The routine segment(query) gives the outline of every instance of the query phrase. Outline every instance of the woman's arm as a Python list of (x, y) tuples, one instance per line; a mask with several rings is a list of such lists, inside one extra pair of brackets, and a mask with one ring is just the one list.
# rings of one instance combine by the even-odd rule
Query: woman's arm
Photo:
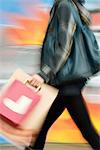
[[(54, 54), (53, 58), (49, 58), (53, 60), (47, 61), (47, 60), (42, 62), (40, 74), (39, 72), (40, 77), (41, 75), (45, 80), (47, 82), (55, 76), (58, 71), (62, 68), (66, 61), (71, 51), (71, 47), (73, 39), (73, 36), (76, 28), (76, 24), (74, 18), (72, 14), (71, 8), (68, 6), (70, 5), (64, 2), (62, 2), (58, 7), (57, 13), (58, 23), (58, 27), (57, 27), (58, 29), (56, 35), (57, 33), (57, 38), (53, 39), (54, 41), (51, 42), (51, 48), (53, 48), (55, 53)], [(50, 47), (49, 48), (50, 50)]]

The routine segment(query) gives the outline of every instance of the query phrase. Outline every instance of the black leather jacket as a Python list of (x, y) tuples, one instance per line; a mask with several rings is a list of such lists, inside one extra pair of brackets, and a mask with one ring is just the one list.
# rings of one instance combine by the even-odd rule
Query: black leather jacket
[[(70, 55), (73, 43), (75, 40), (75, 34), (78, 34), (79, 30), (77, 30), (77, 28), (79, 23), (80, 22), (76, 20), (72, 12), (72, 9), (76, 10), (76, 6), (75, 3), (71, 0), (57, 0), (54, 4), (51, 10), (51, 14), (49, 23), (48, 27), (44, 41), (42, 49), (41, 58), (41, 66), (39, 74), (44, 78), (46, 82), (48, 82), (53, 85), (55, 85), (57, 80), (58, 83), (56, 84), (60, 84), (63, 80), (64, 81), (68, 80), (66, 75), (66, 69), (65, 65), (69, 56)], [(87, 28), (90, 23), (90, 17), (89, 13), (83, 6), (78, 3), (77, 4), (78, 11), (74, 11), (78, 14), (75, 15), (80, 15), (80, 16)]]

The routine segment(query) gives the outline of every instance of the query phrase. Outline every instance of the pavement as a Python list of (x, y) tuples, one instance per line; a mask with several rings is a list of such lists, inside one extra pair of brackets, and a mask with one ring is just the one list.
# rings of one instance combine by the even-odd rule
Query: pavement
[[(44, 150), (92, 150), (88, 144), (66, 144), (54, 143), (56, 144), (51, 143), (47, 143), (45, 146)], [(4, 145), (6, 144), (2, 145), (4, 144), (0, 145), (0, 150), (19, 150), (19, 149), (15, 147), (10, 145)]]

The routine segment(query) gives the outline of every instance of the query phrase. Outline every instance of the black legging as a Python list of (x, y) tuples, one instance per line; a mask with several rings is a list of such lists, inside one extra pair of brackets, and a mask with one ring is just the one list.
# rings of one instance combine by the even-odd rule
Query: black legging
[(82, 96), (81, 91), (79, 95), (71, 96), (62, 96), (59, 91), (59, 93), (52, 105), (49, 111), (45, 121), (40, 132), (34, 145), (33, 147), (32, 145), (32, 149), (37, 150), (42, 150), (44, 146), (46, 138), (46, 137), (48, 130), (58, 117), (61, 115), (65, 108), (67, 108), (72, 118), (80, 130), (84, 138), (86, 139), (93, 149), (98, 150), (100, 150), (100, 141), (99, 136), (93, 126), (90, 120), (87, 109), (86, 110), (86, 105)]

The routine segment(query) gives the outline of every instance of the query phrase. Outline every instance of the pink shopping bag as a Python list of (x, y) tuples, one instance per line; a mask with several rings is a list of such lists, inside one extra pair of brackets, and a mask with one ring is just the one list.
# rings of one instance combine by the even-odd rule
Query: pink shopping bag
[[(10, 111), (11, 109), (12, 114), (9, 115), (9, 119), (11, 120), (12, 116), (16, 114), (17, 113), (17, 117), (18, 115), (20, 119), (19, 124), (17, 121), (18, 126), (14, 126), (7, 121), (9, 120), (4, 120), (4, 117), (0, 116), (0, 126), (1, 134), (8, 139), (11, 143), (19, 148), (19, 149), (24, 150), (26, 146), (29, 146), (31, 142), (32, 141), (30, 140), (35, 141), (38, 135), (44, 121), (51, 106), (58, 93), (58, 89), (44, 83), (38, 91), (34, 93), (37, 89), (36, 89), (28, 83), (26, 81), (31, 79), (31, 76), (20, 69), (17, 69), (11, 77), (8, 82), (4, 87), (0, 93), (1, 94), (0, 103), (0, 107), (6, 107), (7, 111), (9, 110)], [(30, 104), (28, 109), (26, 109), (27, 111), (23, 110), (26, 112), (23, 116), (23, 111), (19, 111), (20, 109), (22, 110), (22, 108), (19, 109), (17, 106), (18, 106), (22, 103), (20, 98), (18, 97), (15, 99), (14, 100), (11, 96), (10, 99), (11, 99), (10, 104), (10, 110), (5, 105), (3, 101), (4, 97), (7, 93), (7, 92), (14, 83), (15, 85), (15, 80), (18, 84), (18, 81), (21, 82), (25, 89), (30, 88), (28, 89), (32, 90), (33, 95), (35, 94), (40, 97), (39, 101), (34, 104), (31, 104), (34, 106), (30, 106)], [(30, 95), (31, 94), (27, 95), (28, 92), (25, 90), (24, 91), (24, 96), (25, 96), (31, 99)], [(16, 106), (16, 113), (14, 108), (14, 111), (12, 111), (13, 107), (11, 105), (13, 99), (14, 101), (15, 102), (12, 104)], [(4, 115), (4, 113), (5, 111), (3, 109), (0, 113)], [(16, 93), (18, 89), (18, 85), (16, 88)], [(6, 112), (6, 118), (8, 114)], [(17, 112), (21, 112), (20, 114), (18, 113)], [(13, 122), (15, 122), (13, 118)], [(19, 92), (21, 92), (20, 90)], [(22, 88), (21, 89), (22, 91)]]
[(16, 125), (22, 124), (21, 123), (28, 115), (35, 106), (40, 99), (40, 95), (35, 92), (35, 91), (28, 87), (20, 81), (18, 80), (14, 80), (7, 90), (5, 90), (5, 91), (1, 97), (0, 98), (0, 115), (1, 115)]

